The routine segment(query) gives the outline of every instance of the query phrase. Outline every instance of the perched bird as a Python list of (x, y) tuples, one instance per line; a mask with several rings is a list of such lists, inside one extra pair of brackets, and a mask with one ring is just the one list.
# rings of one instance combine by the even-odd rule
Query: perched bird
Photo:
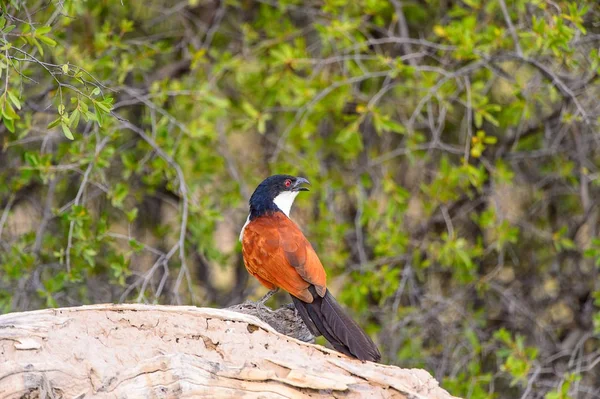
[(381, 357), (379, 350), (367, 334), (346, 314), (327, 288), (325, 271), (316, 253), (297, 225), (289, 217), (290, 209), (299, 191), (309, 191), (303, 184), (309, 184), (308, 179), (287, 175), (273, 175), (264, 180), (255, 190), (249, 202), (250, 212), (240, 234), (244, 261), (248, 272), (271, 291), (268, 296), (280, 288), (290, 293), (299, 314), (311, 332), (316, 336), (323, 335), (338, 351), (359, 359), (377, 362)]

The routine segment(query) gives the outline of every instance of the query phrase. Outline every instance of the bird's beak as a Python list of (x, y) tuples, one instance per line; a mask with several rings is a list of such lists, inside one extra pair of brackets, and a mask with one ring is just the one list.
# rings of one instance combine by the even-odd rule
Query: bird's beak
[(310, 182), (305, 178), (301, 177), (297, 177), (293, 187), (293, 191), (308, 191), (310, 190), (306, 187), (303, 187), (300, 185), (305, 184), (311, 185), (310, 184)]

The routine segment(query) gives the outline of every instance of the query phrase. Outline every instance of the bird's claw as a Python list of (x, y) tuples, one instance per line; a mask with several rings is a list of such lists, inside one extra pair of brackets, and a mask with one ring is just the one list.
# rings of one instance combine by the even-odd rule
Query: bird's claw
[(273, 295), (279, 291), (279, 288), (274, 288), (276, 289), (271, 290), (264, 295), (257, 303), (261, 305), (264, 305)]
[(278, 292), (279, 288), (275, 289), (271, 290), (264, 295), (261, 299), (256, 302), (256, 309), (259, 319), (264, 320), (266, 315), (262, 312), (269, 312), (272, 310), (265, 305), (265, 304), (274, 294)]

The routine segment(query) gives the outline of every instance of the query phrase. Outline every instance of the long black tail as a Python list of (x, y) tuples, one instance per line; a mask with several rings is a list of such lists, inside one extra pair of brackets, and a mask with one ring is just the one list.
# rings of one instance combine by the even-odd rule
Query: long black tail
[(328, 290), (323, 298), (319, 296), (312, 285), (309, 289), (313, 295), (314, 299), (312, 303), (307, 303), (293, 296), (292, 298), (298, 312), (307, 326), (315, 336), (323, 335), (334, 347), (338, 351), (361, 360), (366, 360), (376, 362), (380, 360), (381, 356), (379, 350), (367, 334), (348, 316), (345, 313), (339, 304)]

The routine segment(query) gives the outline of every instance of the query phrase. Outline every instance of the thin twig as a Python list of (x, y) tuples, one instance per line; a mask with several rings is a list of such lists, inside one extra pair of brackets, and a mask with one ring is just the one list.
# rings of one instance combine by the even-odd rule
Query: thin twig
[(11, 194), (7, 203), (3, 211), (2, 215), (0, 219), (0, 239), (1, 239), (3, 231), (4, 226), (8, 218), (9, 213), (16, 198), (16, 197), (15, 193), (11, 193)]
[(465, 141), (465, 150), (464, 154), (465, 164), (469, 162), (471, 140), (473, 136), (472, 127), (472, 98), (470, 80), (467, 75), (464, 78), (466, 95), (467, 97), (467, 107), (466, 111), (467, 115), (467, 137)]
[[(177, 245), (179, 249), (179, 254), (181, 265), (181, 269), (180, 276), (183, 272), (188, 278), (188, 287), (190, 290), (190, 295), (193, 302), (193, 292), (191, 288), (191, 278), (188, 271), (185, 255), (185, 239), (187, 228), (189, 203), (188, 194), (188, 189), (183, 172), (179, 164), (169, 155), (149, 136), (141, 129), (128, 121), (120, 118), (122, 125), (126, 128), (131, 130), (137, 134), (151, 146), (157, 154), (167, 162), (176, 172), (179, 182), (179, 187), (182, 203), (182, 207), (180, 229), (179, 239)], [(179, 277), (174, 287), (175, 292), (178, 292), (181, 281)]]
[(519, 56), (523, 56), (523, 52), (521, 48), (516, 30), (512, 22), (506, 5), (505, 0), (498, 0), (501, 7), (503, 14), (505, 20), (510, 33), (513, 39), (516, 51)]
[[(401, 38), (405, 39), (409, 38), (409, 33), (407, 21), (405, 15), (403, 11), (403, 3), (399, 0), (390, 0), (394, 7), (396, 15), (398, 22), (398, 32)], [(401, 46), (405, 55), (413, 53), (410, 43), (402, 43)], [(411, 66), (417, 65), (415, 59), (409, 58), (408, 61)]]
[(34, 253), (39, 253), (42, 244), (44, 233), (48, 223), (52, 217), (52, 204), (54, 199), (54, 195), (57, 182), (56, 177), (50, 180), (48, 187), (45, 204), (43, 209), (42, 218), (36, 233), (36, 238), (33, 250)]
[[(90, 174), (93, 169), (97, 157), (110, 138), (111, 137), (107, 136), (102, 139), (96, 146), (94, 159), (88, 166), (85, 172), (77, 194), (73, 202), (73, 206), (78, 206), (80, 203), (84, 192), (87, 185)], [(69, 228), (68, 239), (65, 257), (65, 261), (68, 274), (71, 272), (71, 262), (70, 264), (71, 257), (72, 243), (75, 220), (71, 220)]]
[(226, 4), (226, 0), (219, 0), (219, 6), (214, 16), (214, 20), (210, 27), (210, 28), (206, 34), (205, 40), (202, 44), (202, 49), (208, 49), (211, 45), (214, 35), (219, 28), (223, 17), (225, 14)]
[(146, 289), (147, 285), (154, 274), (154, 273), (158, 267), (163, 265), (167, 265), (170, 259), (175, 253), (179, 247), (178, 243), (174, 245), (168, 253), (160, 256), (151, 268), (146, 274), (143, 280), (143, 283), (137, 298), (137, 302), (140, 302), (144, 296)]

